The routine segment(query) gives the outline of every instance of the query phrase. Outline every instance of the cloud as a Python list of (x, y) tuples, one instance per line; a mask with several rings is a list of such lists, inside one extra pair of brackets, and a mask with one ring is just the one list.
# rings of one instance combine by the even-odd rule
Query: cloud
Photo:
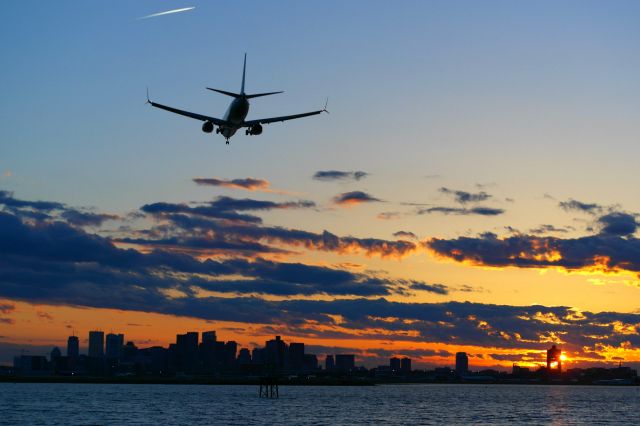
[(102, 225), (106, 221), (112, 220), (116, 220), (120, 219), (118, 215), (99, 213), (88, 212), (84, 212), (74, 209), (70, 209), (63, 212), (61, 216), (69, 223), (76, 226), (93, 226), (97, 227)]
[(4, 314), (8, 314), (14, 311), (15, 309), (15, 305), (11, 303), (7, 302), (0, 302), (0, 313)]
[(195, 9), (195, 5), (191, 7), (187, 7), (169, 10), (151, 14), (138, 18), (140, 20), (172, 14), (185, 12), (190, 11)]
[(346, 192), (338, 195), (333, 198), (333, 202), (336, 204), (345, 206), (354, 205), (365, 203), (376, 202), (383, 202), (381, 200), (361, 191), (352, 191), (350, 192)]
[(398, 231), (393, 234), (394, 237), (399, 238), (414, 239), (418, 239), (417, 235), (412, 232), (406, 231)]
[(558, 206), (566, 211), (575, 211), (582, 212), (590, 214), (595, 214), (600, 212), (604, 209), (601, 205), (594, 203), (586, 203), (578, 201), (573, 199), (568, 200), (559, 202)]
[(246, 214), (238, 213), (240, 211), (264, 211), (278, 209), (297, 209), (312, 208), (316, 206), (314, 202), (305, 200), (279, 203), (277, 202), (248, 199), (238, 199), (220, 196), (212, 202), (202, 203), (193, 207), (186, 204), (180, 204), (160, 202), (145, 205), (141, 207), (141, 211), (153, 215), (160, 216), (169, 214), (182, 213), (204, 217), (211, 218), (252, 223), (261, 223), (262, 219), (258, 216)]
[[(196, 288), (222, 293), (243, 294), (265, 294), (283, 296), (316, 294), (371, 296), (388, 295), (405, 287), (404, 281), (381, 278), (368, 274), (319, 266), (269, 261), (259, 258), (252, 261), (241, 259), (211, 260), (201, 261), (186, 254), (155, 251), (145, 254), (131, 249), (125, 250), (114, 246), (110, 240), (58, 222), (37, 225), (23, 222), (13, 215), (0, 212), (0, 294), (9, 297), (34, 297), (34, 293), (48, 294), (54, 302), (68, 292), (92, 293), (91, 297), (109, 297), (110, 292), (129, 291), (132, 302), (139, 297), (148, 297), (152, 301), (163, 297), (163, 290), (174, 289), (191, 295)], [(3, 312), (11, 309), (11, 305), (2, 304)]]
[(54, 210), (64, 210), (65, 208), (64, 204), (55, 202), (41, 201), (27, 201), (14, 198), (13, 193), (5, 190), (0, 190), (0, 204), (11, 209), (18, 209), (27, 208), (47, 212)]
[(214, 186), (252, 191), (259, 191), (268, 192), (270, 184), (267, 180), (254, 178), (230, 179), (232, 180), (215, 178), (194, 178), (193, 181), (199, 185), (206, 186)]
[(326, 171), (318, 171), (314, 174), (313, 179), (321, 181), (338, 181), (351, 180), (358, 181), (368, 176), (369, 174), (363, 171), (345, 171), (330, 170)]
[(574, 230), (574, 228), (569, 226), (570, 227), (557, 227), (553, 225), (549, 224), (543, 224), (538, 227), (532, 229), (528, 232), (535, 234), (559, 233), (567, 233), (571, 230)]
[(617, 212), (611, 212), (613, 213), (606, 214), (598, 218), (597, 221), (601, 228), (601, 234), (614, 235), (625, 236), (634, 234), (639, 226), (635, 216), (627, 213)]
[(402, 216), (400, 212), (382, 212), (377, 215), (377, 219), (382, 220), (391, 220), (398, 219)]
[(454, 239), (431, 239), (425, 244), (436, 254), (460, 262), (466, 262), (476, 265), (503, 267), (510, 266), (524, 268), (535, 268), (558, 267), (572, 271), (585, 269), (605, 272), (628, 271), (640, 274), (640, 240), (631, 237), (625, 238), (615, 235), (602, 234), (577, 238), (564, 239), (550, 236), (544, 237), (529, 235), (517, 235), (499, 239), (494, 233), (486, 233), (475, 237), (461, 237)]
[(412, 290), (426, 291), (442, 295), (448, 295), (449, 291), (447, 286), (442, 284), (429, 284), (421, 282), (412, 282), (410, 286)]
[(458, 215), (472, 215), (493, 216), (500, 215), (505, 213), (504, 209), (497, 208), (483, 207), (480, 206), (471, 208), (459, 208), (445, 207), (440, 206), (436, 207), (432, 207), (424, 209), (418, 209), (417, 214), (422, 214), (441, 213), (447, 215), (451, 214)]
[(485, 201), (493, 196), (483, 191), (477, 193), (473, 193), (459, 190), (455, 190), (444, 187), (442, 187), (438, 190), (442, 193), (453, 196), (455, 201), (461, 204), (465, 204), (471, 202), (478, 202)]

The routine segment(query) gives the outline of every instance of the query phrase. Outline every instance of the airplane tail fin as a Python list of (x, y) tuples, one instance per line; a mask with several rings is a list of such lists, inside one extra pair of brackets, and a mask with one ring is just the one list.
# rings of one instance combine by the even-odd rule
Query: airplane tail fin
[(244, 95), (245, 93), (245, 83), (246, 65), (246, 58), (247, 54), (245, 52), (244, 58), (243, 71), (241, 89), (241, 95)]
[(283, 93), (283, 91), (270, 92), (254, 94), (245, 94), (245, 87), (246, 65), (246, 52), (244, 58), (242, 79), (241, 90), (239, 94), (218, 89), (207, 87), (208, 90), (214, 91), (231, 97), (238, 98), (243, 98), (248, 99), (265, 96), (276, 94)]
[(277, 91), (275, 92), (270, 92), (264, 93), (252, 94), (244, 95), (244, 97), (248, 99), (265, 96), (276, 94), (285, 93), (282, 91)]
[(207, 87), (208, 90), (214, 91), (231, 97), (238, 98), (242, 97), (243, 95), (218, 89)]

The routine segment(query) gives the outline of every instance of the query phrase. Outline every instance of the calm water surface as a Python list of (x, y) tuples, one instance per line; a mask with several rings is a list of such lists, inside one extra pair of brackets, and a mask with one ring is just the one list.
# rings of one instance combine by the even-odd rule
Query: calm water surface
[(58, 384), (17, 384), (1, 383), (0, 388), (0, 424), (67, 425), (104, 424), (229, 424), (246, 425), (287, 424), (323, 425), (388, 424), (613, 424), (640, 425), (640, 387), (525, 386), (511, 385), (388, 385), (372, 387), (280, 387), (280, 398), (276, 400), (259, 399), (257, 386), (128, 385)]

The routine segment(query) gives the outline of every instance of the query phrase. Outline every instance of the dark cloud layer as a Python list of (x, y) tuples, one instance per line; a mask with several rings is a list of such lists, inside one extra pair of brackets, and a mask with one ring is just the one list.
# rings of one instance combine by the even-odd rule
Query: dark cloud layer
[(321, 181), (330, 181), (351, 180), (358, 181), (368, 176), (368, 173), (361, 171), (345, 171), (330, 170), (326, 171), (318, 171), (314, 174), (313, 179)]
[(446, 207), (438, 206), (436, 207), (431, 207), (423, 209), (419, 209), (416, 213), (421, 214), (441, 213), (447, 215), (451, 214), (456, 215), (472, 215), (491, 216), (495, 216), (500, 215), (505, 213), (505, 209), (485, 207), (462, 208)]
[[(149, 312), (211, 320), (242, 322), (282, 328), (296, 336), (443, 343), (501, 348), (541, 350), (554, 341), (573, 351), (601, 355), (607, 345), (615, 347), (637, 347), (640, 343), (640, 314), (579, 312), (568, 307), (512, 306), (457, 302), (437, 303), (392, 302), (381, 296), (425, 291), (435, 298), (448, 294), (450, 288), (441, 284), (381, 277), (371, 272), (358, 272), (322, 266), (234, 256), (203, 260), (188, 252), (180, 238), (231, 244), (284, 244), (337, 252), (359, 250), (372, 254), (388, 255), (409, 253), (417, 249), (413, 242), (337, 236), (327, 232), (317, 233), (285, 228), (260, 226), (251, 221), (231, 222), (218, 216), (220, 212), (234, 213), (284, 207), (288, 203), (266, 204), (253, 200), (218, 199), (213, 202), (195, 206), (165, 203), (149, 204), (142, 209), (158, 222), (155, 228), (137, 231), (138, 244), (145, 244), (148, 252), (121, 248), (109, 238), (90, 232), (63, 218), (35, 220), (28, 214), (39, 207), (45, 210), (51, 206), (25, 203), (16, 211), (0, 211), (0, 297), (9, 300), (0, 305), (2, 314), (12, 314), (12, 299), (38, 304), (52, 304)], [(634, 238), (602, 233), (595, 236), (571, 239), (519, 235), (503, 239), (491, 234), (447, 240), (434, 238), (425, 244), (436, 253), (456, 260), (496, 266), (561, 266), (571, 270), (591, 266), (640, 271), (640, 241)], [(306, 297), (325, 294), (331, 300), (310, 300)], [(263, 295), (286, 297), (283, 301), (266, 300)], [(174, 239), (174, 246), (162, 246), (163, 239)], [(618, 223), (615, 219), (602, 222), (605, 226)], [(3, 205), (16, 204), (12, 197)], [(166, 249), (154, 249), (154, 243)]]
[(541, 237), (529, 235), (517, 235), (505, 238), (498, 238), (496, 234), (486, 233), (476, 237), (462, 237), (454, 239), (432, 239), (425, 244), (437, 254), (460, 262), (464, 261), (479, 265), (495, 266), (538, 267), (561, 267), (571, 271), (586, 268), (595, 268), (606, 271), (626, 270), (636, 273), (640, 273), (640, 240), (633, 238), (623, 238), (619, 236), (603, 234), (577, 238), (564, 239), (553, 237)]

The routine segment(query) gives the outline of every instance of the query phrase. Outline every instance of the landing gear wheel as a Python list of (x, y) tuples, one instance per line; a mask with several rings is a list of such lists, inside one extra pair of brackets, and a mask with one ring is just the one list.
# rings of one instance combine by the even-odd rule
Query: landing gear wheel
[(227, 138), (226, 143), (228, 145), (229, 145), (229, 141)]

